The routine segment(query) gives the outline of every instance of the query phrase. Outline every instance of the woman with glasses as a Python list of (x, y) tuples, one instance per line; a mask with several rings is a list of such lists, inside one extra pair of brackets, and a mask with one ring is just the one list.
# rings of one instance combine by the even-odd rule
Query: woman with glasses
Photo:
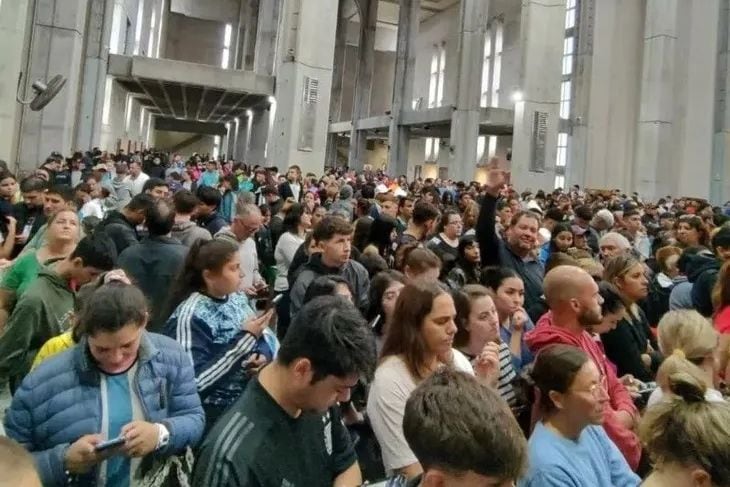
[(541, 351), (537, 356), (531, 376), (537, 388), (542, 418), (536, 425), (529, 440), (529, 470), (519, 483), (519, 487), (562, 487), (566, 486), (605, 487), (624, 487), (640, 485), (641, 480), (631, 469), (618, 449), (606, 434), (602, 426), (605, 409), (610, 402), (606, 387), (606, 378), (582, 349), (564, 345), (553, 345)]

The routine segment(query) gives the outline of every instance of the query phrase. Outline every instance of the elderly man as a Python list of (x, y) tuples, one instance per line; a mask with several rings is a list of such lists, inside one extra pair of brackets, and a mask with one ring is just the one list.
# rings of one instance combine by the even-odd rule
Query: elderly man
[(238, 199), (236, 206), (236, 214), (230, 226), (225, 227), (215, 234), (214, 238), (227, 240), (237, 245), (239, 249), (242, 276), (240, 287), (248, 296), (255, 296), (267, 286), (259, 272), (258, 265), (258, 256), (254, 236), (259, 230), (262, 224), (262, 214), (257, 206)]
[(608, 232), (599, 241), (599, 246), (601, 258), (605, 261), (610, 258), (620, 254), (623, 252), (630, 252), (632, 248), (631, 244), (626, 237), (616, 232)]
[(586, 271), (574, 266), (558, 266), (547, 274), (544, 281), (545, 298), (550, 310), (539, 320), (535, 329), (527, 334), (525, 339), (531, 351), (535, 353), (552, 344), (566, 344), (580, 348), (588, 354), (601, 372), (602, 380), (610, 399), (605, 411), (603, 426), (609, 436), (623, 454), (633, 469), (637, 469), (641, 455), (641, 447), (637, 436), (633, 429), (638, 414), (628, 391), (611, 366), (600, 348), (589, 332), (593, 327), (601, 324), (603, 318), (601, 309), (602, 299), (597, 285), (594, 280)]

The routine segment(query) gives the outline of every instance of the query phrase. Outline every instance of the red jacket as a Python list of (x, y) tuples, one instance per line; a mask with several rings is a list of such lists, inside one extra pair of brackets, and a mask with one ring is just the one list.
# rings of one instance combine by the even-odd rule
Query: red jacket
[(554, 344), (564, 344), (574, 346), (581, 349), (589, 355), (596, 365), (601, 373), (606, 376), (610, 406), (606, 408), (603, 425), (607, 434), (623, 454), (631, 468), (637, 470), (641, 455), (641, 445), (636, 433), (622, 425), (615, 415), (619, 411), (627, 411), (634, 417), (638, 416), (637, 410), (629, 393), (617, 377), (615, 370), (611, 367), (599, 346), (586, 330), (577, 334), (552, 324), (553, 314), (549, 312), (540, 318), (534, 330), (526, 334), (525, 341), (532, 352), (536, 354), (544, 347)]

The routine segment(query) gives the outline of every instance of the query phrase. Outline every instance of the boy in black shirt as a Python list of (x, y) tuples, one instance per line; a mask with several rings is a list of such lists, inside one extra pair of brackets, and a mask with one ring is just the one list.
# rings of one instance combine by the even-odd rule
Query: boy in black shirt
[(216, 424), (205, 440), (199, 452), (194, 474), (193, 486), (240, 487), (309, 487), (356, 486), (362, 483), (361, 474), (350, 437), (340, 418), (336, 402), (348, 401), (351, 389), (362, 375), (371, 375), (375, 365), (376, 355), (371, 333), (359, 312), (351, 303), (340, 297), (327, 296), (315, 299), (304, 306), (292, 322), (275, 361), (261, 371), (258, 377), (250, 382), (242, 396)]

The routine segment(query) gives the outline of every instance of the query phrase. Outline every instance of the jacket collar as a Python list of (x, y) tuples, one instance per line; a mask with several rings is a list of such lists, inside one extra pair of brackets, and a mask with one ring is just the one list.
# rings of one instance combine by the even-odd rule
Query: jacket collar
[[(83, 336), (75, 348), (75, 352), (74, 362), (82, 382), (97, 384), (99, 383), (100, 373), (90, 354), (88, 347), (88, 340), (86, 336)], [(143, 364), (149, 362), (159, 351), (150, 338), (148, 331), (142, 331), (138, 353), (138, 363)]]

